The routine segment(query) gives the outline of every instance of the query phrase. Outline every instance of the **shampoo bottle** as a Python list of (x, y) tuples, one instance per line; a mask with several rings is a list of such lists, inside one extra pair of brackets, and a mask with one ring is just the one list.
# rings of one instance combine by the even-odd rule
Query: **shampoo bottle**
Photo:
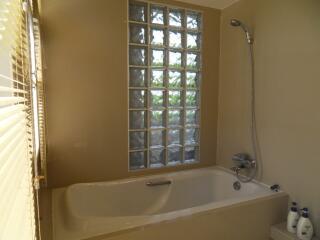
[(300, 240), (311, 240), (313, 236), (313, 226), (309, 218), (309, 215), (308, 208), (303, 208), (302, 210), (302, 214), (298, 222), (297, 229), (297, 235)]
[(287, 230), (292, 233), (296, 233), (297, 231), (297, 226), (299, 218), (298, 207), (297, 209), (297, 204), (296, 202), (292, 202), (292, 205), (289, 211), (287, 219)]

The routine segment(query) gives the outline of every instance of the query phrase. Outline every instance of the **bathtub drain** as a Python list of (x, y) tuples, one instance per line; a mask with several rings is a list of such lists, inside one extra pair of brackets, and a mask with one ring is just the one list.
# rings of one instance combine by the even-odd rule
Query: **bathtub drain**
[(238, 181), (237, 181), (233, 183), (233, 186), (234, 190), (239, 191), (241, 188), (241, 183)]

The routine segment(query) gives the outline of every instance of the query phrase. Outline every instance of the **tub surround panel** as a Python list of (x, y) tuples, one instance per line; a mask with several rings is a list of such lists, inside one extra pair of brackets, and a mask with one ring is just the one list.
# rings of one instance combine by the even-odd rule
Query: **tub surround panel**
[(158, 0), (154, 2), (164, 3), (203, 11), (203, 58), (201, 136), (201, 163), (180, 167), (172, 167), (159, 170), (151, 170), (128, 173), (128, 148), (127, 63), (127, 0), (110, 1), (100, 0), (42, 0), (42, 20), (45, 60), (46, 69), (44, 73), (46, 81), (48, 156), (48, 187), (58, 187), (67, 186), (73, 183), (103, 181), (124, 178), (131, 176), (171, 171), (215, 165), (217, 130), (217, 121), (219, 57), (220, 11), (179, 2)]
[(228, 209), (221, 209), (221, 211), (214, 212), (197, 216), (193, 216), (184, 218), (179, 221), (172, 221), (166, 222), (156, 225), (147, 226), (146, 228), (112, 237), (108, 238), (93, 238), (87, 240), (161, 240), (165, 239), (170, 240), (175, 240), (179, 239), (190, 240), (198, 239), (205, 240), (219, 239), (224, 240), (269, 240), (270, 228), (271, 225), (284, 219), (285, 211), (288, 199), (285, 197), (274, 199), (264, 199), (266, 200), (251, 203), (241, 206), (235, 206)]
[(319, 188), (320, 150), (319, 146), (320, 126), (319, 96), (320, 56), (320, 2), (316, 0), (303, 1), (299, 0), (270, 0), (266, 1), (254, 0), (243, 0), (222, 11), (219, 106), (218, 148), (217, 163), (227, 167), (232, 165), (231, 157), (234, 153), (246, 151), (251, 153), (250, 130), (250, 71), (248, 50), (243, 33), (239, 28), (230, 27), (230, 18), (238, 18), (253, 29), (255, 40), (254, 46), (256, 65), (256, 71), (257, 125), (262, 157), (260, 179), (269, 184), (277, 183), (296, 201), (303, 206), (310, 206), (312, 218), (319, 235), (320, 233), (320, 193)]

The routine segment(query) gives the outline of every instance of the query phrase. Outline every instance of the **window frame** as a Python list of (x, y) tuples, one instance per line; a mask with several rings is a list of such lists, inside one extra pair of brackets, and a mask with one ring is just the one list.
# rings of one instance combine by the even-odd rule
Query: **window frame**
[[(200, 134), (201, 126), (201, 105), (203, 65), (203, 12), (202, 10), (143, 0), (127, 0), (127, 63), (128, 115), (128, 171), (130, 172), (169, 168), (197, 164), (201, 162), (200, 150), (201, 148), (201, 138)], [(171, 147), (176, 146), (181, 148), (181, 160), (172, 164), (169, 163), (168, 154), (169, 145), (168, 134), (168, 130), (181, 130), (180, 145), (171, 145)], [(130, 51), (131, 47), (140, 47), (146, 50), (146, 65), (130, 65)], [(134, 21), (130, 20), (130, 3), (142, 4), (146, 6), (146, 18), (144, 22)], [(146, 95), (145, 99), (146, 103), (144, 108), (130, 108), (130, 90), (144, 90)], [(134, 87), (130, 85), (130, 69), (140, 69), (146, 69), (146, 77), (144, 86)], [(145, 128), (141, 129), (130, 129), (130, 111), (144, 111)], [(143, 132), (146, 134), (145, 139), (146, 143), (145, 148), (137, 149), (130, 149), (130, 132)], [(130, 25), (140, 26), (144, 26), (146, 30), (144, 34), (146, 39), (144, 43), (131, 43), (130, 34)], [(163, 99), (165, 103), (162, 108), (152, 109), (150, 102), (150, 92), (153, 90), (159, 90), (164, 92)], [(164, 132), (165, 136), (165, 140), (162, 147), (154, 148), (150, 147), (150, 135), (152, 130), (160, 130)], [(165, 16), (163, 24), (159, 24), (151, 23), (151, 6), (162, 7), (165, 9)], [(145, 159), (144, 167), (140, 168), (130, 168), (130, 153), (134, 152), (143, 152)], [(152, 111), (163, 111), (165, 119), (163, 128), (151, 128), (151, 117)], [(150, 87), (152, 69), (160, 70), (164, 70), (163, 87)], [(163, 158), (165, 163), (161, 166), (152, 166), (150, 159), (151, 149), (156, 150), (162, 149), (165, 155)], [(170, 26), (169, 22), (169, 14), (170, 10), (177, 10), (183, 13), (182, 18), (183, 22), (181, 27)], [(162, 29), (164, 32), (164, 44), (161, 46), (151, 44), (151, 29)], [(177, 88), (168, 87), (169, 79), (169, 71), (178, 71), (182, 74), (181, 79), (181, 87)], [(152, 56), (152, 50), (164, 50), (164, 63), (162, 67), (152, 66), (151, 62)], [(180, 99), (183, 104), (179, 107), (169, 108), (169, 91), (176, 91), (180, 91), (182, 95)], [(182, 122), (180, 126), (173, 127), (169, 125), (169, 110), (176, 110), (181, 111), (182, 117), (180, 116)], [(177, 48), (171, 47), (169, 41), (169, 33), (173, 31), (181, 32), (182, 46)], [(170, 67), (169, 60), (169, 51), (174, 52), (181, 52), (181, 59), (182, 63), (180, 68)], [(186, 67), (187, 53), (197, 53), (199, 58), (197, 67), (193, 69)], [(194, 13), (198, 15), (199, 26), (193, 29), (187, 27), (187, 13)], [(188, 88), (186, 84), (186, 75), (188, 72), (196, 73), (198, 78), (198, 84), (193, 88)], [(199, 47), (195, 49), (187, 47), (187, 34), (198, 34), (200, 39), (197, 39)], [(197, 143), (185, 143), (185, 133), (186, 129), (194, 129), (197, 133)], [(190, 107), (186, 106), (186, 95), (187, 91), (194, 91), (197, 95), (197, 105)], [(186, 124), (186, 110), (193, 110), (197, 111), (195, 118), (197, 118), (197, 124), (191, 125)], [(194, 147), (196, 157), (191, 161), (185, 160), (185, 149), (189, 147)]]

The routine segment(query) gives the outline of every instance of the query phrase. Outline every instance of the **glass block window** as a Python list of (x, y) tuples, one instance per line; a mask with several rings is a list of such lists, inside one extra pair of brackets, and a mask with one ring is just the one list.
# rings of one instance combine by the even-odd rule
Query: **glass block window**
[(200, 139), (200, 94), (201, 72), (201, 33), (202, 17), (201, 13), (196, 11), (142, 1), (129, 1), (129, 23), (128, 27), (129, 39), (129, 143), (129, 170), (136, 170), (150, 168), (158, 168), (199, 162)]

